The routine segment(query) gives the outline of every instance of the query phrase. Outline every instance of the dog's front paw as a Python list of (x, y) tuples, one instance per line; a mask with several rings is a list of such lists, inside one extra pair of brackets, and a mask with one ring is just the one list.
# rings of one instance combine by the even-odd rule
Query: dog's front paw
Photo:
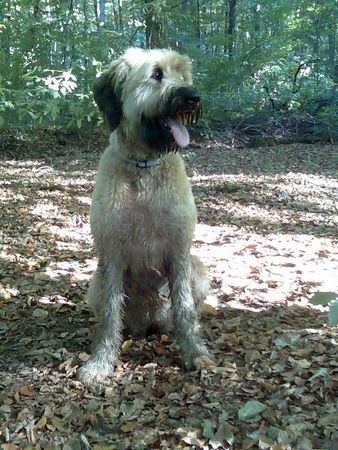
[(108, 380), (108, 376), (113, 373), (114, 367), (109, 364), (100, 364), (94, 360), (88, 360), (86, 364), (79, 368), (77, 372), (77, 376), (78, 380), (82, 382), (88, 390), (97, 394), (102, 393), (106, 385)]
[(215, 367), (216, 365), (216, 363), (206, 355), (199, 355), (194, 359), (193, 364), (196, 370), (209, 369), (207, 368)]

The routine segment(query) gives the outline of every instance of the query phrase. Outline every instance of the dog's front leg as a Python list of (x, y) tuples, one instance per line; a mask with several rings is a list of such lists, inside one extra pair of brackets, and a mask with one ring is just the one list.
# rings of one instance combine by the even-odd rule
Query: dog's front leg
[(216, 365), (210, 358), (208, 351), (200, 335), (200, 327), (198, 319), (198, 313), (195, 302), (192, 295), (192, 289), (191, 285), (192, 271), (190, 257), (184, 258), (172, 265), (172, 271), (170, 279), (171, 297), (172, 301), (173, 317), (174, 332), (177, 343), (180, 347), (182, 353), (184, 366), (188, 369), (200, 369)]
[(112, 373), (118, 357), (122, 339), (122, 310), (124, 298), (123, 285), (123, 277), (121, 271), (117, 270), (113, 265), (109, 264), (107, 266), (100, 269), (99, 277), (101, 284), (101, 289), (98, 289), (98, 294), (102, 295), (100, 308), (102, 308), (99, 315), (100, 319), (97, 329), (96, 336), (96, 341), (93, 353), (87, 362), (78, 370), (78, 378), (82, 382), (89, 388), (96, 391), (101, 390), (105, 383), (107, 377)]

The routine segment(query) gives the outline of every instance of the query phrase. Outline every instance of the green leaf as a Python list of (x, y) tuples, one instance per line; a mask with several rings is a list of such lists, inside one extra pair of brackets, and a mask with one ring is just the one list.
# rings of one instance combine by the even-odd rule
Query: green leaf
[(290, 331), (291, 332), (287, 332), (283, 333), (272, 342), (278, 347), (282, 348), (287, 346), (291, 347), (297, 345), (298, 341), (299, 342), (300, 335), (301, 334)]
[(338, 324), (338, 301), (337, 299), (334, 303), (329, 305), (328, 318), (328, 322), (329, 326), (334, 326)]
[(209, 440), (214, 438), (213, 424), (212, 423), (210, 420), (204, 420), (203, 423), (203, 431), (202, 433), (205, 438), (209, 439)]
[(59, 98), (60, 96), (59, 92), (54, 90), (51, 90), (51, 94), (53, 98)]
[(15, 106), (14, 105), (11, 101), (5, 101), (4, 104), (5, 107), (9, 109), (14, 109)]
[(329, 302), (338, 298), (338, 294), (334, 292), (316, 292), (309, 301), (313, 304), (316, 305), (327, 305)]
[(266, 405), (258, 401), (252, 400), (254, 401), (249, 401), (247, 402), (239, 409), (238, 414), (239, 419), (242, 420), (253, 417), (260, 413), (266, 409)]
[(59, 107), (57, 105), (53, 104), (51, 108), (50, 114), (53, 121), (55, 121), (59, 112)]
[(309, 379), (309, 381), (313, 381), (315, 379), (320, 377), (324, 377), (328, 376), (328, 371), (327, 369), (322, 367), (312, 375)]
[(38, 114), (36, 114), (31, 111), (27, 111), (27, 112), (33, 120), (37, 120), (38, 118)]

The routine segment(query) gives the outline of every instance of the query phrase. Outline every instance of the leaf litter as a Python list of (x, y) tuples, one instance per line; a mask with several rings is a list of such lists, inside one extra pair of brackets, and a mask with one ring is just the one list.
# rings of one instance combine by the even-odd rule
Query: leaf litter
[(44, 159), (1, 160), (0, 165), (0, 237), (1, 278), (0, 283), (0, 444), (2, 449), (182, 449), (333, 449), (337, 440), (337, 414), (334, 391), (337, 386), (336, 328), (328, 325), (329, 306), (321, 301), (325, 293), (337, 294), (337, 183), (335, 177), (335, 149), (331, 146), (299, 144), (258, 149), (202, 148), (197, 146), (184, 155), (200, 216), (192, 250), (208, 264), (212, 289), (202, 312), (202, 329), (217, 363), (214, 369), (188, 373), (179, 367), (179, 354), (170, 335), (152, 336), (147, 339), (126, 339), (118, 365), (102, 396), (89, 393), (76, 379), (76, 370), (88, 357), (94, 321), (85, 302), (88, 282), (96, 264), (88, 222), (88, 213), (99, 155), (69, 151), (67, 156), (48, 156)]

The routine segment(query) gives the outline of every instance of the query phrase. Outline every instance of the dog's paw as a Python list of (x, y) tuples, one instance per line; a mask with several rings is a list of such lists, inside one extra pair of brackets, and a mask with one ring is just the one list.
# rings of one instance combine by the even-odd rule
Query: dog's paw
[(108, 378), (113, 372), (113, 366), (109, 365), (101, 365), (94, 361), (89, 360), (88, 362), (78, 369), (77, 373), (77, 377), (79, 381), (83, 383), (86, 388), (90, 391), (96, 394), (101, 394), (104, 390), (108, 382)]
[(211, 368), (216, 366), (216, 363), (206, 355), (199, 355), (193, 360), (193, 364), (196, 370), (199, 370)]

